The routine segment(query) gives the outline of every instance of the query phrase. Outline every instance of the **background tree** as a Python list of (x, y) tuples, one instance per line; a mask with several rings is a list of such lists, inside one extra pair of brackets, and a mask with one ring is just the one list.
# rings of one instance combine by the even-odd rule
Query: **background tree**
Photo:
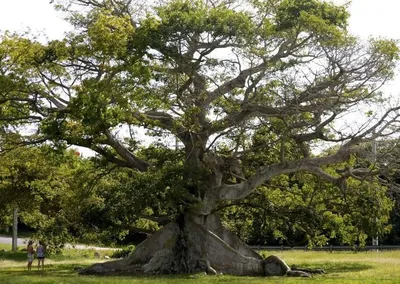
[[(311, 173), (343, 190), (346, 186), (347, 173), (330, 172), (324, 167), (347, 161), (362, 143), (398, 131), (398, 107), (390, 108), (379, 117), (372, 117), (359, 127), (336, 131), (335, 126), (345, 115), (363, 104), (373, 104), (380, 100), (379, 86), (392, 77), (399, 51), (393, 40), (372, 39), (367, 43), (360, 43), (346, 31), (348, 14), (345, 8), (318, 0), (246, 1), (194, 1), (182, 0), (166, 1), (154, 6), (142, 6), (129, 0), (70, 0), (57, 7), (68, 12), (69, 19), (76, 29), (62, 40), (41, 43), (28, 36), (4, 34), (0, 46), (0, 118), (6, 139), (15, 130), (20, 131), (30, 125), (35, 131), (25, 134), (22, 143), (35, 143), (49, 140), (59, 145), (70, 144), (89, 148), (116, 165), (147, 175), (165, 176), (169, 183), (159, 194), (175, 198), (173, 220), (141, 245), (127, 259), (93, 266), (83, 272), (135, 272), (138, 267), (146, 273), (164, 273), (191, 272), (205, 269), (240, 275), (262, 275), (264, 271), (261, 257), (241, 243), (237, 237), (224, 228), (214, 210), (223, 202), (244, 199), (265, 183), (286, 174), (301, 172)], [(177, 163), (156, 164), (142, 149), (138, 127), (145, 128), (150, 136), (176, 138), (182, 146), (183, 159)], [(259, 152), (279, 151), (279, 160), (271, 159), (246, 168), (246, 157)], [(311, 149), (320, 142), (333, 142), (339, 145), (334, 151), (316, 156)], [(269, 136), (269, 144), (256, 145), (251, 138), (264, 130)]]
[[(264, 245), (315, 246), (335, 244), (365, 245), (368, 238), (379, 235), (381, 237), (391, 229), (389, 218), (393, 205), (386, 189), (377, 181), (373, 182), (367, 181), (363, 182), (349, 178), (346, 190), (341, 191), (317, 177), (302, 172), (273, 180), (245, 199), (237, 202), (229, 202), (221, 206), (224, 210), (222, 215), (224, 224), (249, 244), (256, 245)], [(336, 171), (332, 167), (331, 172)]]
[(382, 185), (388, 188), (387, 194), (393, 202), (394, 206), (391, 215), (390, 223), (393, 227), (390, 233), (382, 238), (381, 239), (381, 243), (392, 244), (398, 244), (399, 242), (398, 233), (400, 229), (399, 216), (400, 203), (399, 172), (399, 166), (398, 162), (399, 148), (398, 139), (388, 139), (383, 138), (364, 145), (364, 151), (361, 151), (357, 158), (356, 162), (360, 171), (361, 168), (365, 174), (362, 180), (370, 180), (377, 176), (377, 181)]
[[(368, 143), (345, 163), (335, 164), (323, 167), (324, 171), (338, 177), (347, 169), (354, 168), (358, 171), (358, 175), (349, 176), (345, 186), (338, 190), (336, 186), (315, 175), (304, 172), (293, 173), (276, 177), (266, 182), (254, 192), (242, 200), (226, 202), (220, 205), (218, 209), (223, 209), (223, 223), (229, 228), (248, 243), (255, 245), (265, 244), (306, 245), (312, 246), (344, 243), (366, 245), (367, 236), (382, 236), (390, 230), (388, 223), (388, 217), (393, 207), (393, 181), (382, 182), (382, 178), (376, 176), (379, 167), (381, 175), (389, 168), (396, 170), (395, 164), (386, 160), (383, 167), (383, 153), (389, 153), (381, 146), (375, 158), (371, 151), (371, 143)], [(268, 132), (261, 130), (252, 137), (252, 145), (260, 148), (250, 153), (242, 160), (244, 168), (250, 171), (254, 171), (267, 160), (279, 162), (279, 148), (275, 150), (271, 147), (269, 152), (263, 150), (263, 145), (274, 146), (269, 140)], [(288, 157), (296, 147), (287, 145)], [(373, 160), (379, 161), (380, 166), (372, 164)], [(336, 150), (328, 149), (323, 155)]]
[(35, 230), (34, 238), (41, 239), (46, 242), (50, 250), (57, 249), (63, 244), (74, 240), (74, 235), (71, 235), (71, 224), (69, 223), (74, 221), (71, 215), (75, 212), (69, 200), (75, 196), (76, 192), (72, 182), (74, 175), (80, 163), (77, 158), (74, 151), (67, 151), (55, 152), (48, 146), (40, 147), (20, 147), (13, 150), (1, 153), (0, 168), (0, 195), (2, 201), (0, 205), (0, 222), (2, 228), (11, 225), (12, 209), (19, 208), (19, 218), (21, 223)]

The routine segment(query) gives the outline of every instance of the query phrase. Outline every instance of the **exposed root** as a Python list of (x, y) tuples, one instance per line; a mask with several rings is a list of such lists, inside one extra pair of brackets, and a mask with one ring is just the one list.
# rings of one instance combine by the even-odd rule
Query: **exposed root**
[(114, 275), (129, 274), (171, 274), (205, 272), (210, 275), (225, 274), (247, 276), (296, 276), (307, 277), (315, 273), (325, 273), (320, 269), (300, 269), (294, 266), (290, 268), (283, 260), (276, 256), (270, 256), (263, 260), (260, 256), (245, 245), (234, 235), (223, 228), (216, 216), (211, 217), (203, 224), (187, 216), (178, 222), (169, 224), (136, 247), (134, 251), (125, 259), (95, 264), (78, 272), (82, 274), (110, 274)]
[(207, 259), (202, 259), (204, 262), (206, 266), (205, 272), (210, 275), (216, 275), (218, 274), (216, 270), (212, 267), (211, 268), (210, 261)]
[(207, 216), (205, 220), (205, 225), (204, 223), (205, 228), (216, 235), (232, 248), (236, 250), (244, 256), (250, 257), (262, 260), (262, 257), (256, 252), (250, 248), (240, 240), (238, 236), (234, 234), (225, 228), (223, 226), (218, 216), (212, 214)]
[(138, 245), (128, 258), (131, 264), (147, 264), (154, 255), (159, 251), (165, 248), (171, 249), (175, 246), (179, 233), (179, 229), (176, 223), (169, 223), (150, 237)]
[(284, 275), (292, 277), (310, 277), (314, 274), (323, 274), (326, 272), (322, 269), (314, 269), (300, 268), (294, 265), (290, 268), (282, 259), (274, 255), (272, 255), (267, 257), (264, 261), (264, 268), (266, 276), (284, 276)]
[(326, 272), (322, 269), (316, 269), (304, 268), (300, 268), (295, 265), (292, 265), (291, 267), (291, 271), (296, 271), (306, 273), (310, 275), (315, 274), (325, 274)]
[(295, 270), (289, 270), (286, 275), (290, 277), (311, 277), (311, 274), (301, 271)]
[(273, 255), (271, 255), (266, 258), (263, 262), (265, 276), (282, 276), (286, 275), (289, 270), (290, 272), (290, 268), (286, 263), (286, 262), (277, 256)]
[(262, 257), (256, 258), (246, 256), (240, 253), (229, 245), (215, 234), (202, 226), (193, 222), (189, 222), (187, 225), (189, 233), (190, 251), (192, 256), (196, 255), (201, 256), (201, 260), (205, 258), (209, 260), (210, 266), (218, 272), (221, 272), (225, 274), (238, 275), (264, 275), (263, 262), (261, 258)]
[(103, 275), (116, 274), (140, 274), (144, 272), (142, 266), (149, 263), (156, 253), (166, 248), (172, 248), (175, 244), (177, 236), (179, 230), (177, 225), (171, 222), (162, 229), (140, 244), (135, 249), (128, 257), (124, 259), (94, 264), (87, 268), (80, 270), (78, 274), (89, 274), (94, 275), (99, 274)]
[(142, 271), (146, 274), (172, 274), (177, 272), (177, 268), (173, 265), (174, 261), (174, 255), (172, 251), (172, 250), (165, 248), (164, 249), (157, 251), (147, 264), (146, 264), (142, 266)]
[(108, 261), (108, 262), (94, 264), (87, 268), (79, 270), (79, 274), (86, 275), (96, 275), (113, 274), (124, 269), (128, 266), (129, 266), (129, 262), (125, 259), (121, 259), (121, 260)]

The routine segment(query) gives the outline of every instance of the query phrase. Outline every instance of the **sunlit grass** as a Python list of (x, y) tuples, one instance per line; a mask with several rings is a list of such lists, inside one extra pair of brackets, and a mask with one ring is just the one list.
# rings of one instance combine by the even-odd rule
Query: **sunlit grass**
[[(400, 275), (400, 251), (377, 252), (375, 251), (357, 253), (349, 252), (335, 252), (331, 253), (327, 252), (288, 251), (287, 251), (283, 252), (275, 252), (275, 254), (283, 258), (289, 264), (295, 264), (299, 266), (314, 268), (323, 268), (327, 273), (323, 278), (336, 279), (347, 279), (369, 281), (373, 279), (375, 280), (370, 283), (376, 283), (382, 280), (393, 280), (393, 283), (399, 283)], [(263, 252), (264, 255), (268, 255), (268, 252)]]
[[(358, 283), (399, 283), (400, 275), (400, 251), (384, 252), (362, 252), (358, 253), (348, 252), (332, 252), (279, 251), (271, 252), (261, 252), (265, 256), (272, 254), (280, 256), (290, 265), (295, 264), (302, 267), (317, 268), (324, 268), (327, 274), (304, 279), (300, 278), (278, 277), (267, 278), (261, 277), (239, 277), (223, 275), (215, 276), (209, 276), (201, 274), (189, 275), (155, 276), (115, 276), (109, 277), (79, 276), (74, 269), (87, 266), (94, 262), (105, 261), (105, 259), (94, 259), (94, 250), (65, 250), (62, 255), (52, 256), (46, 259), (44, 271), (37, 271), (35, 260), (32, 271), (28, 272), (26, 268), (25, 252), (18, 252), (23, 254), (23, 260), (9, 252), (0, 255), (0, 283), (71, 283), (75, 284), (84, 283), (102, 283), (107, 284), (126, 283), (143, 284), (152, 283), (158, 284), (165, 283), (225, 283), (229, 284), (242, 283), (258, 284), (265, 283)], [(105, 255), (109, 252), (99, 252)]]

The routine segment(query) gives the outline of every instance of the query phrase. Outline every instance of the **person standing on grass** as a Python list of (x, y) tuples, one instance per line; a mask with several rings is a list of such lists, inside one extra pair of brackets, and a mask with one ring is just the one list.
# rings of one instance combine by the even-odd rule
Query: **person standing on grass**
[(34, 252), (35, 252), (33, 248), (33, 241), (30, 240), (28, 243), (27, 248), (27, 253), (28, 261), (27, 268), (29, 272), (31, 269), (32, 264), (34, 257)]
[(40, 264), (42, 264), (42, 271), (44, 268), (45, 250), (45, 247), (41, 241), (39, 241), (39, 244), (37, 248), (37, 253), (38, 265), (38, 269), (40, 269)]

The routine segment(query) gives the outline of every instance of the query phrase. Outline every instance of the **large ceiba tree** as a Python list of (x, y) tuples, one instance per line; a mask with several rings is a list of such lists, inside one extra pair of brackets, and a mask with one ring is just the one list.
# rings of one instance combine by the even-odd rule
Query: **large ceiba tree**
[[(325, 171), (324, 166), (346, 162), (362, 143), (397, 131), (398, 107), (392, 106), (385, 111), (361, 113), (366, 122), (359, 127), (344, 128), (347, 113), (366, 106), (373, 108), (382, 103), (379, 87), (392, 76), (399, 52), (393, 40), (373, 39), (362, 43), (346, 31), (348, 16), (346, 8), (323, 1), (311, 0), (273, 0), (269, 1), (243, 0), (186, 0), (156, 1), (157, 5), (136, 3), (131, 0), (61, 0), (57, 7), (65, 12), (74, 28), (64, 39), (44, 43), (29, 35), (3, 34), (0, 46), (0, 118), (3, 148), (16, 141), (13, 132), (19, 131), (18, 143), (27, 144), (51, 141), (55, 144), (76, 145), (90, 149), (116, 165), (140, 172), (158, 171), (163, 165), (155, 164), (140, 152), (150, 143), (143, 135), (159, 138), (158, 143), (172, 143), (167, 138), (176, 139), (185, 155), (176, 181), (185, 191), (185, 199), (178, 205), (176, 218), (136, 248), (128, 258), (92, 266), (85, 272), (143, 271), (147, 273), (171, 273), (207, 270), (239, 275), (264, 275), (263, 259), (223, 227), (214, 209), (221, 203), (246, 198), (259, 187), (277, 176), (302, 171), (311, 173), (337, 186), (342, 191), (346, 186), (346, 177), (363, 176), (363, 171), (348, 167), (335, 173)], [(276, 151), (280, 154), (278, 160), (259, 162), (256, 169), (244, 158), (261, 149), (265, 153)], [(337, 144), (336, 149), (317, 156), (312, 150), (315, 145), (328, 142)], [(253, 143), (255, 135), (267, 135), (269, 142), (261, 145)], [(334, 130), (339, 124), (341, 131)]]

